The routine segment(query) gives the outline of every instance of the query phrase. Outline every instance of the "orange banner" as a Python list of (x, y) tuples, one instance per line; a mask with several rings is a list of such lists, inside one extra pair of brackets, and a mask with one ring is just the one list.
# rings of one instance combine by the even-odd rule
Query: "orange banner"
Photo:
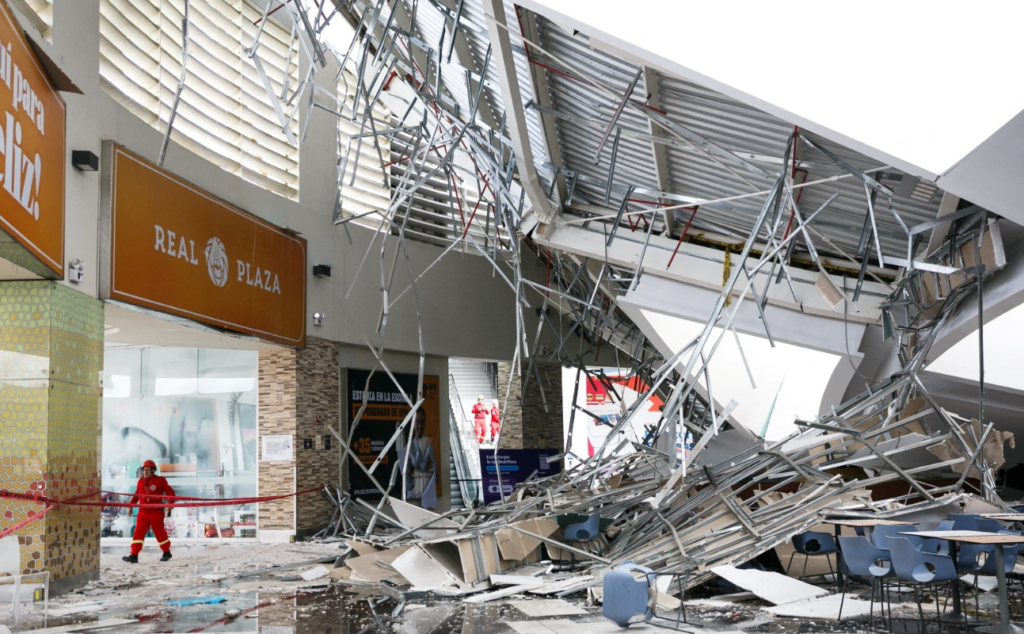
[(65, 105), (33, 52), (4, 0), (0, 0), (0, 109), (0, 199), (0, 227), (46, 267), (28, 267), (40, 274), (48, 269), (63, 279), (64, 241), (65, 153)]
[(114, 143), (109, 150), (111, 179), (109, 197), (110, 256), (101, 284), (103, 297), (165, 312), (295, 347), (305, 346), (306, 241), (210, 195)]

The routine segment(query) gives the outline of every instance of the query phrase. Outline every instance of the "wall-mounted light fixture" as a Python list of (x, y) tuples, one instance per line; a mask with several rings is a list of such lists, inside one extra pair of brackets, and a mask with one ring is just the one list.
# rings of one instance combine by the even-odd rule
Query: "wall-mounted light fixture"
[(331, 275), (332, 269), (331, 265), (327, 264), (318, 264), (313, 266), (313, 275), (319, 278), (329, 278)]
[(315, 312), (313, 316), (313, 324), (316, 326), (322, 326), (324, 318), (325, 318), (325, 314), (319, 312)]
[(98, 171), (99, 163), (99, 157), (91, 151), (73, 150), (71, 160), (73, 166), (81, 171)]
[(68, 278), (70, 282), (78, 284), (84, 280), (84, 262), (79, 259), (74, 259), (69, 263), (68, 272)]

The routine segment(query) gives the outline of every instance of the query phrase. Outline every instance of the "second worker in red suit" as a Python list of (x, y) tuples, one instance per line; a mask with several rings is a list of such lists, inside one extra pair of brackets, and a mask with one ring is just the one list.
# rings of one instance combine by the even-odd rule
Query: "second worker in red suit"
[(175, 492), (164, 477), (156, 475), (157, 467), (153, 460), (146, 460), (143, 464), (143, 477), (139, 479), (135, 493), (129, 503), (142, 505), (139, 510), (131, 546), (131, 554), (121, 559), (129, 563), (138, 563), (138, 554), (141, 552), (146, 534), (151, 529), (163, 553), (160, 561), (167, 561), (171, 559), (170, 542), (164, 527), (164, 517), (171, 514), (166, 498), (175, 496)]
[(490, 410), (490, 425), (491, 441), (495, 443), (500, 431), (500, 426), (499, 403), (497, 399), (492, 401), (492, 406)]

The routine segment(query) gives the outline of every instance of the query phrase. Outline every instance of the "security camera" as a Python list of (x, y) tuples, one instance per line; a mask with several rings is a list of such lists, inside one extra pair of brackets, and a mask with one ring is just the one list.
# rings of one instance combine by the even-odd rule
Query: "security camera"
[(322, 326), (325, 314), (319, 312), (315, 312), (313, 316), (313, 324), (316, 326)]
[(79, 259), (74, 259), (69, 263), (68, 276), (69, 281), (76, 284), (81, 283), (84, 279), (84, 273), (85, 265), (83, 261)]

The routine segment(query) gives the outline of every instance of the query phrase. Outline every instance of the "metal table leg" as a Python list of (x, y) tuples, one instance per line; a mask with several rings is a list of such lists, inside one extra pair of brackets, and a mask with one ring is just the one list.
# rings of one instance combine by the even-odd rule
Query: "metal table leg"
[(985, 634), (1024, 634), (1024, 627), (1010, 623), (1005, 569), (1004, 568), (1004, 550), (1002, 544), (995, 544), (996, 574), (998, 583), (999, 595), (1000, 624), (996, 625), (977, 628), (977, 632)]
[(841, 591), (841, 589), (845, 589), (843, 568), (842, 549), (839, 538), (841, 531), (839, 524), (835, 524), (834, 527), (835, 541), (837, 549), (836, 576), (836, 585), (837, 591)]
[[(939, 620), (942, 622), (964, 623), (976, 620), (976, 618), (963, 613), (962, 608), (960, 588), (958, 579), (952, 582), (952, 611), (948, 614), (942, 615)], [(953, 561), (954, 566), (957, 570), (958, 578), (960, 573), (957, 567), (958, 555), (958, 543), (952, 540), (947, 540), (949, 547), (949, 551)]]

